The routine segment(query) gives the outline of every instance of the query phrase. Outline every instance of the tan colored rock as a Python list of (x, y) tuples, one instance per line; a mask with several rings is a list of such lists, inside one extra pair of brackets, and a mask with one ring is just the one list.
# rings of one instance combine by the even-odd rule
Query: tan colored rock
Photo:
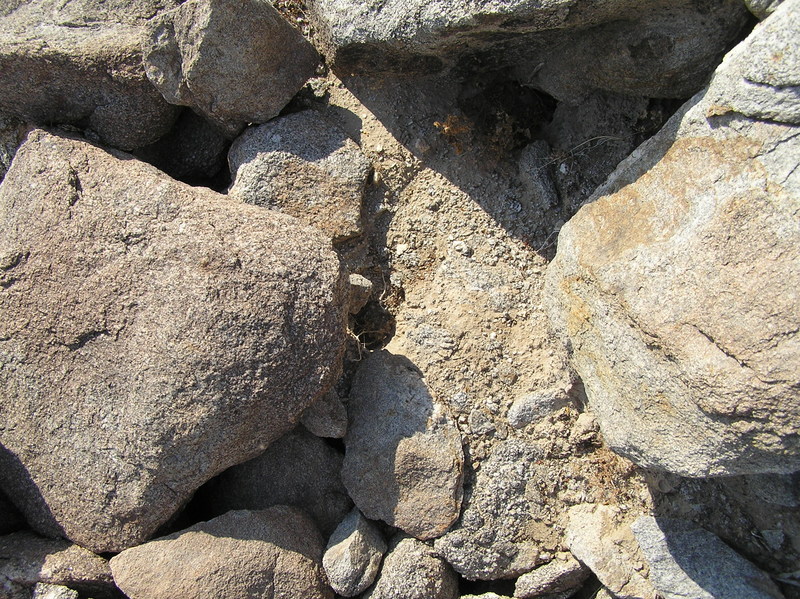
[(345, 440), (346, 450), (342, 473), (344, 484), (357, 507), (369, 518), (382, 520), (420, 539), (429, 539), (442, 535), (458, 517), (461, 505), (463, 473), (463, 452), (459, 432), (441, 404), (435, 401), (417, 369), (404, 356), (394, 355), (384, 350), (371, 354), (360, 366), (354, 378), (348, 408), (349, 425)]
[(299, 511), (285, 506), (277, 506), (261, 511), (233, 511), (212, 520), (198, 524), (182, 531), (124, 551), (110, 560), (115, 583), (131, 599), (175, 599), (179, 598), (216, 599), (235, 599), (246, 596), (261, 599), (331, 599), (334, 595), (328, 586), (320, 563), (323, 548), (321, 536), (310, 520)]
[[(800, 62), (783, 57), (781, 49), (795, 42), (800, 2), (786, 2), (723, 61), (706, 92), (695, 97), (657, 135), (634, 152), (582, 210), (561, 231), (557, 256), (548, 269), (548, 308), (556, 330), (570, 343), (573, 363), (585, 385), (589, 402), (609, 446), (638, 464), (689, 476), (698, 476), (797, 471), (800, 465), (798, 374), (800, 369), (800, 314), (797, 309), (800, 284), (800, 229), (796, 226), (800, 202), (800, 138), (796, 124), (800, 101), (792, 82), (800, 83)], [(760, 93), (742, 104), (758, 73)], [(720, 98), (736, 99), (725, 105)]]
[(4, 426), (0, 432), (0, 480), (9, 497), (23, 510), (30, 524), (43, 533), (66, 537), (97, 552), (118, 551), (147, 539), (207, 480), (234, 464), (252, 458), (295, 425), (303, 410), (338, 377), (345, 334), (348, 284), (327, 239), (290, 217), (234, 201), (209, 190), (186, 186), (123, 153), (111, 154), (83, 141), (34, 130), (20, 149), (0, 188), (0, 402)]
[(566, 592), (574, 593), (589, 576), (589, 570), (581, 564), (570, 553), (558, 554), (555, 559), (519, 577), (515, 584), (514, 598), (528, 599)]

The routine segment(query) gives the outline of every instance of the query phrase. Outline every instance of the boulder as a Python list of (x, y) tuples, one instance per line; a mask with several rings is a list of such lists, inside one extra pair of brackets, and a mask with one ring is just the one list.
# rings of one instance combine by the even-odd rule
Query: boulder
[(318, 62), (318, 55), (309, 42), (281, 16), (271, 3), (261, 0), (188, 0), (179, 6), (152, 19), (143, 45), (144, 65), (148, 78), (171, 104), (189, 106), (210, 120), (232, 138), (249, 123), (262, 123), (276, 116), (314, 73)]
[(292, 215), (318, 227), (337, 242), (361, 234), (361, 205), (371, 165), (357, 145), (347, 135), (316, 112), (308, 110), (279, 118), (265, 124), (246, 130), (234, 143), (229, 153), (229, 164), (233, 179), (229, 193), (249, 203), (273, 208)]
[(67, 586), (89, 596), (100, 598), (115, 596), (116, 591), (107, 560), (65, 540), (46, 539), (29, 532), (17, 532), (0, 538), (0, 596), (29, 597), (32, 590), (39, 582), (50, 585)]
[(363, 594), (363, 599), (455, 599), (459, 597), (457, 577), (448, 564), (426, 544), (414, 538), (403, 538), (394, 542), (384, 560), (380, 575), (374, 585)]
[(630, 526), (649, 565), (651, 582), (663, 599), (681, 599), (688, 597), (699, 599), (780, 599), (783, 595), (769, 576), (734, 551), (715, 535), (688, 521), (668, 518), (642, 516)]
[(284, 506), (275, 506), (262, 511), (233, 511), (207, 522), (203, 522), (184, 530), (124, 551), (110, 561), (115, 583), (131, 599), (165, 599), (177, 597), (228, 599), (251, 597), (262, 599), (332, 599), (333, 594), (327, 584), (320, 562), (323, 546), (321, 537), (311, 521), (298, 510)]
[(372, 354), (362, 362), (354, 378), (347, 408), (349, 421), (345, 442), (346, 450), (342, 473), (344, 484), (357, 507), (369, 518), (382, 520), (422, 540), (441, 536), (458, 517), (461, 504), (463, 472), (463, 453), (460, 434), (442, 405), (434, 400), (420, 373), (408, 359), (383, 350)]
[(532, 85), (562, 100), (576, 101), (595, 90), (652, 97), (686, 97), (700, 89), (726, 49), (733, 43), (748, 19), (747, 9), (737, 0), (722, 0), (707, 4), (686, 0), (675, 2), (631, 0), (604, 2), (561, 0), (537, 4), (523, 0), (489, 3), (414, 0), (402, 3), (367, 3), (354, 0), (312, 0), (308, 7), (327, 57), (338, 73), (428, 73), (450, 69), (463, 70), (482, 68), (497, 71), (507, 68), (514, 79), (525, 85)]
[(177, 116), (178, 110), (166, 102), (147, 79), (142, 64), (141, 44), (144, 38), (147, 20), (159, 11), (178, 4), (178, 0), (83, 0), (67, 2), (60, 0), (21, 0), (8, 12), (0, 13), (0, 73), (0, 112), (42, 125), (67, 124), (90, 130), (104, 142), (118, 148), (129, 150), (152, 143), (168, 131)]
[(581, 564), (569, 553), (559, 555), (553, 560), (519, 577), (515, 584), (514, 597), (522, 599), (530, 599), (547, 596), (559, 593), (566, 593), (566, 596), (571, 596), (589, 576), (589, 570)]
[(186, 186), (123, 153), (112, 154), (83, 141), (34, 130), (20, 149), (0, 189), (0, 410), (4, 416), (0, 436), (0, 483), (34, 528), (48, 535), (62, 535), (96, 552), (118, 551), (148, 539), (205, 481), (234, 464), (251, 459), (294, 426), (304, 409), (337, 379), (344, 342), (348, 283), (327, 241), (296, 219), (230, 200), (207, 189)]
[(470, 580), (488, 580), (516, 577), (542, 563), (538, 547), (526, 531), (533, 528), (536, 499), (529, 484), (533, 477), (536, 461), (542, 458), (542, 451), (533, 445), (512, 438), (497, 444), (487, 460), (483, 462), (460, 519), (453, 529), (435, 542), (435, 548), (461, 575)]
[(379, 530), (356, 509), (353, 509), (336, 529), (330, 538), (323, 557), (323, 564), (329, 583), (336, 593), (346, 597), (352, 597), (359, 594), (372, 584), (380, 569), (381, 561), (387, 550), (387, 546)]
[(656, 591), (648, 577), (647, 564), (629, 525), (620, 519), (617, 510), (611, 506), (586, 504), (575, 506), (569, 509), (566, 530), (566, 542), (571, 553), (594, 573), (602, 584), (618, 599), (657, 599)]
[[(589, 405), (597, 416), (605, 440), (615, 450), (640, 465), (691, 477), (797, 471), (800, 466), (800, 444), (796, 424), (800, 418), (800, 398), (796, 392), (800, 370), (800, 314), (797, 309), (797, 290), (800, 286), (800, 231), (796, 224), (800, 205), (800, 137), (796, 121), (800, 98), (791, 82), (800, 83), (800, 61), (795, 59), (800, 2), (788, 1), (753, 31), (752, 35), (727, 56), (705, 92), (695, 97), (654, 137), (629, 156), (560, 233), (557, 256), (548, 268), (545, 297), (555, 330), (570, 344), (573, 364), (585, 384)], [(753, 77), (761, 81), (758, 94), (751, 93)]]
[(231, 510), (242, 509), (257, 510), (276, 505), (289, 505), (300, 508), (310, 516), (325, 537), (329, 536), (350, 510), (352, 503), (342, 483), (340, 474), (343, 457), (341, 453), (307, 431), (301, 426), (274, 442), (264, 453), (255, 458), (230, 468), (208, 483), (203, 490), (202, 499), (217, 516)]
[(347, 434), (347, 411), (336, 390), (332, 389), (316, 401), (303, 412), (300, 422), (311, 433), (319, 437), (341, 439)]

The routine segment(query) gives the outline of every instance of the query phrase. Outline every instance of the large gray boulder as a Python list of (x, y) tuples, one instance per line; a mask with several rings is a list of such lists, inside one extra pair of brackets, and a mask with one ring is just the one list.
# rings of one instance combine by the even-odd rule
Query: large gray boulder
[(797, 290), (800, 286), (800, 230), (796, 225), (800, 205), (800, 131), (798, 127), (800, 61), (796, 61), (799, 1), (786, 2), (725, 59), (705, 92), (695, 97), (655, 136), (626, 159), (587, 205), (560, 232), (557, 256), (548, 268), (546, 294), (552, 323), (571, 347), (573, 364), (585, 384), (590, 408), (596, 413), (604, 437), (612, 448), (643, 466), (668, 470), (686, 476), (698, 476), (797, 471), (800, 467), (798, 374), (800, 370), (800, 314), (797, 309)]
[(147, 20), (159, 11), (178, 4), (178, 0), (81, 0), (66, 2), (59, 0), (24, 0), (12, 3), (11, 10), (0, 13), (0, 111), (40, 125), (67, 124), (89, 129), (104, 142), (118, 148), (129, 150), (151, 143), (167, 132), (177, 116), (178, 110), (166, 102), (148, 80), (143, 69), (141, 47)]
[(347, 306), (347, 281), (327, 240), (291, 217), (234, 202), (207, 189), (188, 187), (123, 153), (111, 154), (83, 141), (34, 130), (20, 149), (0, 189), (0, 409), (4, 415), (0, 438), (0, 483), (38, 531), (50, 535), (63, 535), (95, 552), (118, 551), (148, 539), (204, 482), (230, 466), (254, 457), (295, 425), (303, 410), (335, 380), (341, 366)]
[(630, 527), (650, 567), (650, 581), (663, 599), (682, 599), (688, 597), (696, 599), (779, 599), (783, 595), (768, 575), (738, 554), (715, 535), (686, 520), (641, 516)]
[(354, 378), (348, 408), (349, 425), (345, 440), (346, 450), (342, 473), (343, 482), (357, 507), (369, 518), (382, 520), (420, 539), (429, 539), (442, 535), (458, 517), (461, 505), (463, 474), (463, 453), (460, 434), (442, 404), (435, 401), (419, 372), (407, 358), (383, 350), (372, 354), (361, 364)]
[(217, 515), (235, 509), (256, 510), (283, 504), (300, 508), (310, 515), (322, 533), (327, 537), (334, 531), (353, 505), (341, 481), (342, 454), (319, 438), (311, 434), (301, 426), (274, 442), (261, 456), (229, 468), (204, 487), (203, 500)]
[(314, 73), (319, 57), (311, 44), (279, 14), (272, 4), (264, 0), (189, 0), (151, 20), (143, 47), (146, 75), (170, 103), (189, 106), (209, 119), (230, 136), (234, 136), (249, 123), (262, 123), (276, 116)]
[(323, 548), (321, 536), (312, 523), (302, 512), (285, 506), (275, 506), (262, 511), (233, 511), (207, 522), (203, 522), (184, 530), (124, 551), (110, 560), (115, 583), (131, 599), (169, 599), (180, 597), (231, 599), (246, 597), (261, 599), (331, 599), (334, 595), (328, 586), (320, 563)]
[(618, 0), (607, 2), (579, 0), (472, 2), (413, 0), (406, 2), (361, 2), (357, 0), (312, 0), (308, 6), (322, 46), (338, 73), (431, 72), (457, 67), (509, 68), (515, 80), (541, 89), (562, 100), (576, 100), (593, 90), (657, 97), (685, 97), (697, 91), (747, 21), (747, 10), (739, 0), (716, 0), (712, 2), (647, 0)]
[(322, 229), (336, 242), (361, 234), (361, 206), (370, 169), (370, 163), (353, 140), (318, 113), (309, 110), (286, 116), (247, 130), (234, 142), (229, 153), (229, 163), (233, 181), (229, 193), (247, 202), (279, 210), (301, 219)]

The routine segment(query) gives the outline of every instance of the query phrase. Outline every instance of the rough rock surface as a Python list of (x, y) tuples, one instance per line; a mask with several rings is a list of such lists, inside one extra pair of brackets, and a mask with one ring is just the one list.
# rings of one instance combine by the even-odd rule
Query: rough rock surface
[(317, 400), (303, 412), (300, 423), (313, 434), (319, 437), (341, 439), (347, 434), (347, 411), (336, 391), (332, 389)]
[(736, 599), (746, 597), (753, 599), (775, 599), (783, 596), (768, 576), (734, 551), (713, 534), (688, 521), (648, 516), (642, 516), (630, 526), (650, 567), (650, 580), (657, 591), (665, 599), (678, 599), (686, 597), (701, 599)]
[(33, 590), (32, 599), (79, 599), (79, 593), (76, 591), (64, 586), (47, 584), (45, 583), (37, 583)]
[[(560, 232), (558, 253), (548, 271), (549, 310), (557, 331), (570, 341), (573, 359), (605, 438), (614, 449), (639, 464), (691, 476), (797, 471), (800, 466), (800, 438), (796, 433), (800, 404), (796, 391), (800, 366), (797, 290), (800, 286), (800, 230), (796, 227), (800, 198), (800, 137), (795, 123), (800, 99), (780, 85), (800, 82), (800, 61), (794, 60), (800, 2), (785, 3), (724, 60), (706, 92), (697, 96), (656, 135), (625, 160), (589, 203)], [(753, 95), (748, 73), (760, 73), (761, 87), (776, 86), (774, 95)], [(737, 103), (749, 95), (758, 108)], [(794, 50), (783, 54), (790, 42)]]
[(164, 599), (178, 597), (233, 599), (246, 596), (267, 599), (331, 599), (333, 594), (327, 584), (320, 562), (323, 546), (321, 537), (311, 521), (298, 510), (284, 506), (275, 506), (262, 511), (233, 511), (207, 522), (200, 523), (185, 530), (124, 551), (110, 561), (115, 583), (131, 599)]
[(412, 538), (404, 538), (393, 543), (385, 559), (376, 583), (364, 593), (363, 599), (455, 599), (459, 597), (457, 577), (448, 564), (437, 555), (427, 544)]
[(549, 414), (568, 405), (571, 401), (566, 390), (561, 388), (557, 388), (530, 393), (516, 399), (510, 408), (507, 416), (509, 424), (515, 428), (521, 428), (537, 422)]
[(400, 3), (366, 3), (353, 0), (313, 0), (310, 4), (311, 17), (321, 35), (323, 47), (337, 70), (344, 74), (356, 72), (433, 72), (452, 67), (513, 68), (516, 80), (536, 86), (561, 99), (575, 100), (595, 89), (634, 95), (662, 97), (684, 97), (697, 91), (746, 22), (747, 12), (741, 2), (730, 0), (702, 4), (691, 0), (676, 2), (624, 0), (600, 3), (588, 1), (560, 0), (535, 4), (522, 0), (499, 3), (428, 2), (422, 0)]
[(301, 426), (274, 442), (261, 456), (230, 468), (204, 486), (203, 501), (217, 514), (236, 509), (259, 510), (275, 505), (290, 505), (301, 509), (313, 519), (324, 536), (329, 536), (353, 506), (342, 483), (340, 474), (343, 456), (338, 451), (307, 431)]
[(229, 163), (233, 181), (229, 193), (247, 202), (280, 210), (316, 226), (331, 236), (336, 242), (361, 234), (361, 206), (370, 164), (358, 147), (344, 132), (313, 111), (304, 111), (276, 119), (266, 124), (248, 129), (234, 143), (229, 153)]
[(542, 457), (541, 452), (534, 446), (521, 441), (510, 439), (498, 445), (482, 466), (472, 491), (465, 499), (465, 507), (458, 523), (453, 529), (435, 542), (436, 549), (461, 575), (470, 580), (508, 578), (519, 575), (540, 564), (539, 549), (526, 533), (532, 527), (539, 508), (535, 487), (530, 483), (536, 467), (535, 463)]
[(612, 506), (598, 505), (579, 505), (569, 509), (566, 533), (566, 542), (572, 554), (593, 572), (604, 586), (620, 599), (656, 599), (656, 592), (648, 577), (647, 565), (629, 525), (620, 521), (617, 511)]
[(387, 550), (387, 546), (379, 530), (356, 509), (353, 509), (331, 535), (322, 562), (330, 585), (338, 594), (347, 597), (355, 596), (365, 590), (375, 579), (380, 569), (381, 561)]
[(262, 123), (276, 116), (315, 71), (319, 57), (309, 42), (280, 16), (271, 3), (260, 0), (189, 0), (153, 19), (149, 27), (149, 34), (143, 45), (145, 69), (150, 80), (170, 103), (189, 106), (212, 121), (232, 137), (250, 122)]
[(355, 376), (348, 404), (348, 432), (345, 438), (346, 451), (342, 473), (344, 484), (357, 507), (369, 518), (382, 520), (420, 539), (429, 539), (442, 535), (459, 516), (462, 494), (463, 458), (460, 435), (442, 405), (435, 401), (419, 372), (406, 358), (383, 351), (372, 353), (361, 365)]
[(570, 553), (557, 555), (555, 559), (519, 577), (515, 584), (514, 598), (530, 599), (568, 591), (575, 592), (589, 575), (589, 570), (581, 565)]
[(293, 427), (302, 412), (338, 375), (347, 305), (346, 279), (326, 240), (294, 219), (229, 200), (206, 189), (187, 187), (122, 153), (113, 155), (84, 142), (35, 130), (20, 149), (0, 189), (0, 395), (4, 418), (0, 436), (0, 475), (3, 487), (36, 529), (51, 535), (63, 535), (97, 552), (120, 550), (146, 539), (205, 481), (233, 464), (252, 458)]
[(107, 560), (65, 540), (44, 539), (30, 532), (18, 532), (0, 538), (0, 597), (5, 593), (12, 595), (29, 596), (32, 588), (38, 583), (67, 586), (94, 598), (114, 596), (115, 587)]
[(4, 74), (0, 81), (0, 111), (40, 125), (68, 124), (91, 130), (104, 142), (121, 149), (133, 149), (151, 143), (167, 132), (177, 116), (177, 109), (164, 101), (145, 76), (140, 45), (145, 33), (145, 21), (159, 11), (177, 4), (177, 0), (83, 0), (68, 2), (60, 0), (22, 0), (9, 12), (0, 14), (0, 68)]
[(762, 20), (774, 12), (776, 8), (780, 5), (783, 0), (745, 0), (745, 3), (750, 11), (757, 17)]

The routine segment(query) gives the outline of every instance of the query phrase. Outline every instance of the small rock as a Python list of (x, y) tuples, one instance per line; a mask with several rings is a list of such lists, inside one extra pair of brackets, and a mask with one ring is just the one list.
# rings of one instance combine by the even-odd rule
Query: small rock
[(616, 513), (612, 507), (603, 505), (587, 505), (573, 506), (568, 513), (568, 523), (566, 529), (566, 542), (571, 553), (594, 573), (603, 585), (609, 589), (618, 599), (656, 599), (656, 590), (647, 578), (646, 563), (630, 527), (617, 521)]
[(783, 596), (769, 576), (731, 549), (715, 535), (688, 521), (668, 518), (658, 518), (643, 515), (630, 526), (650, 567), (650, 581), (664, 599), (682, 599), (688, 597), (695, 599), (778, 599)]
[(34, 588), (32, 599), (78, 599), (79, 595), (78, 592), (67, 587), (63, 586), (55, 585), (44, 583), (37, 583)]
[(252, 204), (273, 208), (292, 215), (319, 228), (337, 242), (359, 235), (362, 231), (361, 216), (361, 205), (370, 168), (370, 163), (355, 143), (342, 131), (316, 112), (308, 110), (278, 118), (266, 124), (248, 129), (234, 142), (229, 153), (229, 164), (233, 179), (229, 194)]
[(385, 559), (379, 576), (374, 585), (364, 593), (363, 599), (455, 599), (459, 598), (457, 577), (448, 564), (437, 555), (427, 544), (412, 538), (405, 538), (394, 543)]
[(507, 418), (512, 427), (519, 429), (535, 423), (555, 411), (569, 404), (569, 398), (564, 389), (558, 388), (534, 392), (520, 397), (516, 399), (509, 410)]
[(0, 591), (14, 589), (21, 594), (26, 588), (28, 593), (38, 583), (71, 587), (88, 596), (103, 597), (114, 596), (115, 588), (108, 562), (103, 558), (83, 548), (64, 540), (46, 539), (29, 532), (17, 532), (0, 538)]
[(299, 427), (274, 442), (261, 456), (230, 468), (205, 486), (200, 499), (218, 515), (231, 510), (257, 510), (276, 505), (288, 505), (300, 508), (310, 515), (325, 536), (330, 535), (350, 510), (352, 504), (341, 481), (342, 454), (303, 428)]
[(350, 314), (357, 314), (366, 304), (369, 299), (372, 292), (373, 286), (372, 282), (368, 279), (358, 274), (351, 274), (349, 278), (350, 286)]
[(569, 553), (560, 554), (553, 560), (519, 577), (516, 582), (514, 596), (521, 599), (532, 599), (537, 597), (569, 591), (573, 593), (586, 579), (589, 575), (589, 570), (582, 565)]
[(595, 418), (590, 412), (583, 412), (578, 417), (570, 432), (570, 442), (573, 444), (578, 444), (592, 442), (596, 439), (599, 428)]
[(463, 454), (460, 436), (454, 422), (446, 415), (444, 407), (434, 400), (419, 372), (407, 358), (384, 351), (372, 353), (360, 366), (354, 378), (348, 406), (349, 426), (345, 440), (346, 450), (342, 474), (344, 483), (357, 506), (368, 517), (382, 520), (420, 539), (434, 538), (443, 534), (458, 517), (462, 496)]
[(203, 522), (182, 531), (124, 551), (110, 561), (115, 583), (131, 599), (171, 599), (177, 597), (212, 597), (216, 599), (237, 599), (243, 597), (287, 597), (309, 599), (332, 599), (333, 594), (327, 585), (324, 572), (320, 563), (323, 549), (322, 538), (310, 520), (298, 510), (284, 506), (275, 506), (262, 511), (233, 511), (207, 522)]
[(143, 60), (147, 76), (168, 102), (191, 107), (220, 127), (227, 135), (234, 136), (249, 123), (263, 123), (276, 116), (314, 73), (318, 62), (318, 54), (298, 31), (286, 22), (270, 3), (257, 0), (189, 0), (172, 10), (163, 13), (150, 21), (149, 34), (143, 44)]
[(762, 20), (771, 15), (784, 0), (745, 0), (745, 3), (752, 14), (756, 16), (758, 19)]
[(387, 545), (377, 528), (365, 518), (357, 509), (353, 509), (336, 529), (330, 538), (323, 559), (323, 565), (330, 584), (337, 594), (347, 597), (352, 597), (364, 591), (375, 579), (379, 571), (382, 558), (387, 549)]
[(468, 244), (461, 240), (455, 240), (452, 244), (453, 249), (457, 252), (463, 255), (468, 257), (473, 254), (473, 250)]
[(335, 390), (331, 390), (322, 396), (304, 411), (300, 420), (302, 425), (315, 436), (323, 438), (343, 438), (347, 431), (347, 415), (346, 408)]

